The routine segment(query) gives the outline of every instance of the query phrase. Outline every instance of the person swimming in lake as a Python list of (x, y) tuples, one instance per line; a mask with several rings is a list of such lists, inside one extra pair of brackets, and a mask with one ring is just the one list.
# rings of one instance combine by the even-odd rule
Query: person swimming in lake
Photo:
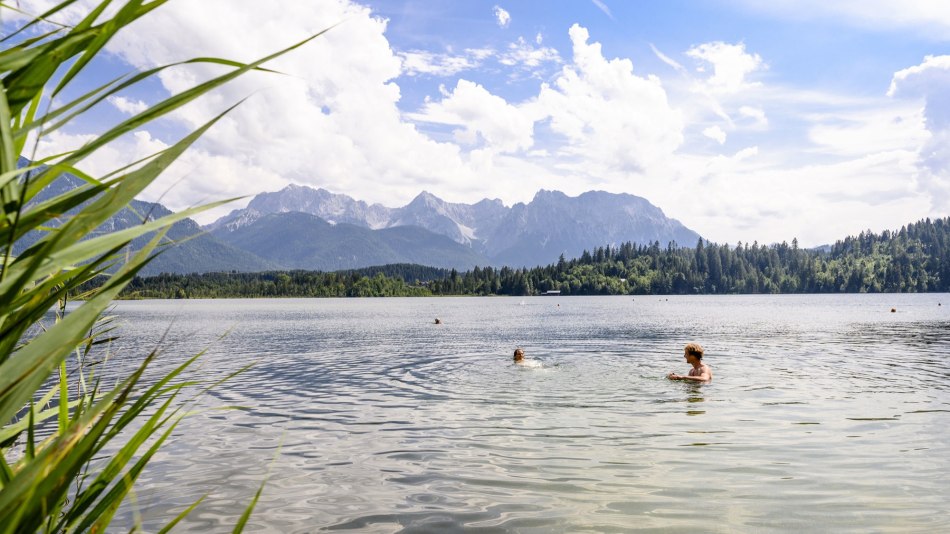
[(520, 348), (516, 348), (513, 354), (513, 362), (518, 365), (529, 368), (541, 368), (542, 364), (540, 361), (527, 359), (525, 357), (525, 353), (523, 349), (519, 347)]
[(519, 347), (514, 350), (513, 357), (513, 361), (516, 363), (521, 363), (525, 361), (524, 353), (523, 349)]
[(684, 380), (696, 382), (707, 382), (712, 380), (713, 374), (710, 366), (701, 362), (705, 351), (698, 343), (689, 343), (684, 348), (684, 356), (687, 362), (692, 366), (687, 375), (679, 375), (672, 372), (667, 375), (667, 378), (671, 380)]

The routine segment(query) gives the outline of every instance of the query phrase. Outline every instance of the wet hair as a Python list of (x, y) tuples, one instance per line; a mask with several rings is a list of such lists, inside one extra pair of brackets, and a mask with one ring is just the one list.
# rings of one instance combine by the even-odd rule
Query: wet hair
[(694, 355), (698, 359), (702, 359), (704, 354), (704, 350), (700, 344), (694, 343), (690, 343), (685, 346), (684, 351), (688, 354)]
[(523, 359), (524, 355), (524, 350), (520, 347), (515, 349), (513, 355), (513, 359), (516, 360)]

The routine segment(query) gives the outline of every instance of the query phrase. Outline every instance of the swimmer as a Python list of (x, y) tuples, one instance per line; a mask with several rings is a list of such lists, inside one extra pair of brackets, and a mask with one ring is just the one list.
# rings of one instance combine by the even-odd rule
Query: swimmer
[(439, 318), (435, 318), (434, 323), (435, 324), (442, 324), (442, 320)]
[(704, 382), (711, 381), (713, 377), (711, 367), (702, 362), (704, 351), (702, 347), (696, 343), (688, 343), (684, 349), (684, 356), (687, 362), (692, 366), (687, 375), (678, 375), (672, 372), (668, 374), (667, 378), (671, 380), (684, 380), (698, 382)]
[(525, 358), (525, 354), (523, 349), (519, 347), (515, 349), (513, 356), (513, 362), (518, 365), (525, 367), (536, 368), (542, 367), (542, 362), (535, 360), (530, 360)]
[(521, 363), (525, 361), (524, 355), (524, 351), (523, 349), (519, 347), (514, 350), (513, 357), (513, 361), (516, 363)]

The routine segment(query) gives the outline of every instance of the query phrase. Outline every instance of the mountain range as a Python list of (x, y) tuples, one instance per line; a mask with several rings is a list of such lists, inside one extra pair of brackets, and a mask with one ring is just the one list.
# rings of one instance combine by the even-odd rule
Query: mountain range
[[(509, 266), (515, 267), (544, 265), (556, 262), (561, 254), (570, 259), (598, 246), (615, 245), (629, 241), (636, 243), (671, 242), (691, 246), (701, 237), (644, 199), (633, 195), (591, 191), (572, 198), (558, 191), (539, 191), (531, 202), (506, 207), (500, 200), (485, 199), (474, 204), (450, 203), (424, 191), (404, 207), (394, 208), (362, 202), (345, 195), (291, 184), (281, 191), (258, 194), (244, 209), (236, 210), (205, 227), (213, 236), (238, 248), (300, 268), (323, 269), (355, 268), (368, 265), (371, 257), (397, 259), (401, 262), (468, 269), (476, 265)], [(427, 244), (426, 257), (419, 258), (418, 239)], [(277, 243), (290, 240), (293, 244), (278, 252)], [(410, 227), (426, 231), (409, 236), (404, 229)], [(361, 246), (371, 244), (379, 249), (377, 255)], [(398, 235), (401, 243), (391, 243)]]
[[(578, 257), (584, 250), (631, 241), (635, 243), (670, 242), (691, 246), (700, 236), (674, 219), (666, 218), (661, 210), (638, 196), (592, 191), (572, 198), (558, 191), (539, 191), (531, 202), (506, 207), (500, 200), (485, 199), (474, 204), (448, 203), (425, 191), (401, 208), (390, 208), (377, 204), (368, 205), (349, 196), (292, 184), (280, 191), (262, 193), (254, 197), (246, 208), (236, 210), (203, 228), (189, 218), (174, 224), (167, 236), (179, 244), (162, 248), (161, 254), (143, 269), (142, 274), (230, 271), (252, 272), (283, 269), (338, 270), (397, 263), (407, 263), (464, 270), (479, 266), (530, 267), (555, 263), (562, 254), (567, 258)], [(135, 200), (99, 228), (100, 232), (118, 230), (172, 213), (160, 204)], [(37, 195), (33, 202), (41, 202), (85, 183), (77, 177), (65, 173)], [(16, 252), (21, 251), (43, 235), (36, 231), (19, 240)], [(132, 243), (133, 250), (143, 245), (150, 236), (143, 236)]]

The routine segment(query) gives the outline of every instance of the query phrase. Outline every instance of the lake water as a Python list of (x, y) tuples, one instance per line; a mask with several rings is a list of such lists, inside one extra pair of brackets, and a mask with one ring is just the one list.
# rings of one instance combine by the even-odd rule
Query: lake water
[[(115, 310), (122, 324), (114, 362), (143, 355), (164, 336), (161, 368), (208, 347), (199, 376), (219, 376), (252, 362), (257, 365), (216, 389), (205, 406), (242, 405), (248, 410), (203, 412), (187, 419), (144, 477), (126, 519), (137, 513), (150, 530), (207, 492), (210, 496), (176, 531), (228, 532), (264, 478), (268, 482), (247, 531), (280, 533), (346, 529), (362, 532), (800, 532), (948, 532), (950, 523), (950, 294), (916, 295), (464, 298), (164, 301), (121, 302)], [(702, 343), (716, 379), (706, 386), (667, 381), (668, 371), (687, 372), (681, 348), (690, 341)], [(511, 352), (519, 345), (541, 368), (512, 365)]]

